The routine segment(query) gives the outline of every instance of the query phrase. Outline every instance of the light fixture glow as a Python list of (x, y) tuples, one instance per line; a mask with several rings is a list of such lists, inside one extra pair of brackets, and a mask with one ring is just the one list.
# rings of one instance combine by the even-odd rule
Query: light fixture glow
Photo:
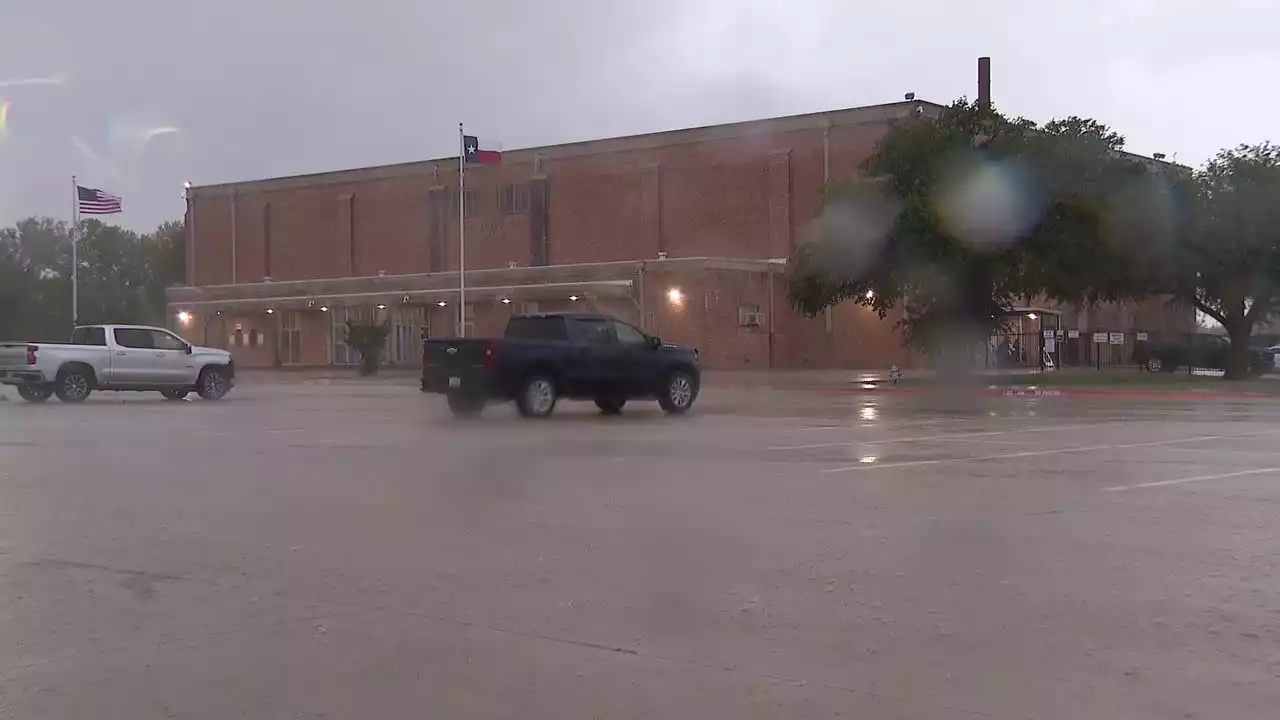
[(319, 308), (321, 312), (328, 312), (329, 308), (326, 306), (322, 306)]
[(502, 298), (501, 301), (504, 304), (509, 304), (513, 301), (509, 298)]
[(192, 318), (191, 314), (185, 311), (181, 311), (177, 313), (177, 318), (180, 323), (185, 326), (190, 324)]
[(678, 305), (682, 303), (684, 298), (682, 291), (678, 288), (672, 288), (668, 290), (667, 295), (668, 301), (673, 305)]
[(875, 294), (874, 290), (868, 290), (865, 294), (865, 298), (868, 299), (874, 299), (875, 295)]
[(270, 315), (270, 314), (274, 314), (274, 309), (270, 309), (270, 308), (266, 310), (266, 313)]
[(386, 305), (384, 304), (379, 304), (376, 306), (378, 310), (382, 310), (386, 309)]
[(447, 306), (447, 302), (442, 300), (437, 303), (438, 306), (443, 308)]
[(1037, 313), (1031, 312), (1032, 313), (1028, 313), (1027, 317), (1032, 320), (1036, 320), (1038, 317)]
[(572, 301), (576, 301), (575, 302), (579, 300), (579, 296), (575, 295), (572, 295), (568, 298)]

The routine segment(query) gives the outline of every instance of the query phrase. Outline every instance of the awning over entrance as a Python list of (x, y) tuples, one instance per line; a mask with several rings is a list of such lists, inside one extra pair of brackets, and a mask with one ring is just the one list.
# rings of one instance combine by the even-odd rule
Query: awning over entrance
[[(457, 303), (460, 296), (458, 288), (421, 289), (351, 293), (292, 295), (233, 299), (195, 300), (183, 303), (170, 301), (174, 307), (206, 312), (221, 311), (225, 312), (279, 310), (296, 310), (320, 307), (366, 306), (375, 305)], [(633, 281), (628, 279), (510, 285), (485, 285), (466, 288), (466, 302), (496, 302), (507, 298), (513, 301), (625, 298), (632, 297)]]

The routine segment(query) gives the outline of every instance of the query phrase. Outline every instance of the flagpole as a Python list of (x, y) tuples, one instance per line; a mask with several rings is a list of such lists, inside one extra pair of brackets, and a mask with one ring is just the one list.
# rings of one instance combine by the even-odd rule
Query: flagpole
[(459, 337), (465, 337), (465, 309), (466, 303), (465, 280), (465, 207), (464, 171), (465, 163), (465, 139), (463, 123), (459, 123), (459, 204), (458, 208), (459, 216), (459, 292), (458, 333)]
[(70, 234), (71, 242), (71, 261), (72, 323), (73, 329), (78, 323), (78, 232), (79, 214), (78, 185), (76, 176), (72, 175), (73, 221)]

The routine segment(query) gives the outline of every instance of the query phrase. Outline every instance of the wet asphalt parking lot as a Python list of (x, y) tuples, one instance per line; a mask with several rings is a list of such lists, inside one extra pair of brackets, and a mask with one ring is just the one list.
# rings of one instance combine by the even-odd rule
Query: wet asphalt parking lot
[(0, 718), (230, 718), (1273, 718), (1280, 695), (1280, 400), (1004, 398), (852, 394), (709, 387), (691, 417), (667, 418), (646, 403), (606, 419), (588, 405), (566, 404), (548, 421), (522, 421), (506, 406), (464, 423), (408, 383), (246, 382), (222, 402), (164, 402), (158, 395), (96, 396), (83, 406), (23, 405), (9, 389), (0, 407)]

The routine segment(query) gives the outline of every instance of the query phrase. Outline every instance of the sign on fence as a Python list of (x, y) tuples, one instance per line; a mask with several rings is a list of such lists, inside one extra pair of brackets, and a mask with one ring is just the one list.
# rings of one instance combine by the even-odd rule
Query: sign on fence
[(1125, 341), (1124, 333), (1116, 333), (1114, 332), (1109, 334), (1109, 341), (1111, 345), (1124, 345)]
[(1070, 339), (1078, 339), (1080, 336), (1080, 331), (1075, 329), (1067, 330), (1067, 337)]
[(1051, 329), (1043, 331), (1043, 337), (1047, 339), (1055, 337), (1055, 332)]
[(1094, 332), (1091, 340), (1095, 343), (1104, 344), (1108, 342), (1108, 334), (1105, 332)]
[(1147, 332), (1137, 332), (1136, 335), (1136, 341), (1143, 342), (1148, 341), (1148, 337), (1149, 337)]

